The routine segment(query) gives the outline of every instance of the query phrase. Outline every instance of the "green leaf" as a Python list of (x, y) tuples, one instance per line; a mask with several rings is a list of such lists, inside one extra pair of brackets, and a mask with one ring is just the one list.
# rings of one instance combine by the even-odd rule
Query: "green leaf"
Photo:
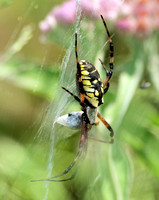
[(115, 102), (106, 109), (105, 113), (109, 113), (106, 115), (110, 115), (112, 119), (114, 126), (113, 126), (115, 130), (117, 130), (121, 124), (123, 119), (135, 94), (136, 90), (139, 86), (139, 83), (143, 75), (144, 70), (145, 66), (140, 53), (138, 52), (142, 51), (142, 48), (137, 46), (137, 48), (134, 56), (133, 61), (130, 62), (125, 64), (124, 67), (124, 71), (120, 74), (118, 86), (118, 90), (116, 95), (116, 99)]
[(56, 69), (50, 68), (45, 68), (42, 66), (37, 66), (34, 64), (24, 61), (21, 62), (12, 60), (12, 62), (2, 63), (0, 65), (0, 78), (11, 82), (15, 85), (21, 88), (23, 88), (35, 94), (43, 97), (47, 99), (52, 99), (53, 96), (56, 90), (58, 84), (59, 70), (55, 68)]
[(2, 0), (0, 3), (0, 8), (1, 8), (10, 4), (14, 1), (12, 0)]

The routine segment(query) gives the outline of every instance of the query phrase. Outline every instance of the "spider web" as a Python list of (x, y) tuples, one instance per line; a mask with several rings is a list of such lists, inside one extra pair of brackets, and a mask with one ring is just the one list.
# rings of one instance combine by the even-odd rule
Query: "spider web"
[[(73, 35), (69, 38), (64, 38), (64, 42), (66, 40), (70, 41), (70, 44), (63, 59), (60, 69), (62, 72), (59, 79), (59, 83), (56, 91), (55, 96), (49, 105), (44, 112), (46, 114), (38, 131), (35, 137), (32, 146), (36, 140), (41, 144), (48, 144), (46, 149), (48, 159), (47, 164), (48, 177), (52, 176), (52, 172), (54, 165), (54, 157), (56, 150), (55, 146), (59, 139), (64, 135), (64, 131), (58, 130), (58, 126), (55, 125), (54, 121), (63, 113), (67, 113), (66, 111), (69, 106), (73, 100), (72, 98), (68, 98), (69, 95), (61, 89), (61, 86), (66, 86), (70, 90), (74, 92), (75, 90), (75, 73), (76, 69), (75, 64), (74, 41), (74, 34), (75, 32), (79, 33), (80, 29), (80, 21), (81, 13), (80, 0), (77, 0), (76, 17), (76, 22), (74, 26), (74, 31)], [(31, 12), (38, 7), (38, 2), (36, 5), (36, 0), (33, 0), (29, 5), (27, 9), (24, 14), (19, 18), (23, 19), (17, 24), (9, 38), (9, 39), (5, 47), (5, 61), (7, 61), (22, 48), (24, 47), (27, 42), (31, 37), (33, 31), (33, 27), (29, 27), (29, 28), (24, 30), (24, 33), (28, 31), (28, 35), (25, 35), (25, 39), (23, 33), (15, 43), (14, 42), (23, 26), (30, 13)], [(40, 77), (43, 72), (43, 68), (49, 51), (45, 48), (44, 56), (42, 57), (41, 64), (39, 71), (37, 74), (35, 83), (33, 86), (33, 92), (37, 92), (37, 87), (39, 83)], [(46, 190), (44, 200), (46, 200), (48, 195), (49, 189), (49, 182), (45, 183)]]
[[(46, 138), (50, 138), (50, 147), (48, 159), (47, 169), (48, 173), (47, 177), (50, 178), (52, 175), (52, 173), (54, 165), (54, 156), (56, 152), (56, 148), (55, 146), (60, 138), (64, 133), (60, 131), (59, 133), (59, 127), (55, 125), (55, 121), (62, 113), (66, 113), (66, 111), (73, 99), (68, 98), (68, 94), (61, 89), (61, 86), (65, 86), (71, 91), (75, 91), (75, 75), (76, 67), (74, 67), (75, 63), (74, 42), (74, 35), (76, 31), (79, 35), (80, 29), (81, 11), (80, 0), (77, 0), (76, 13), (76, 22), (74, 28), (74, 32), (72, 36), (72, 38), (65, 38), (66, 40), (70, 40), (70, 45), (68, 49), (67, 49), (61, 65), (60, 68), (62, 72), (57, 89), (55, 95), (56, 98), (53, 98), (53, 99), (49, 106), (47, 110), (47, 113), (41, 126), (36, 137), (40, 138), (41, 142), (44, 142)], [(46, 182), (45, 185), (46, 190), (44, 198), (44, 200), (47, 200), (47, 198), (49, 190), (49, 186), (50, 182)]]
[[(61, 138), (67, 137), (67, 131), (59, 129), (59, 125), (55, 124), (55, 120), (60, 116), (64, 114), (68, 113), (68, 109), (71, 105), (74, 100), (72, 97), (61, 89), (61, 85), (65, 87), (72, 92), (76, 94), (76, 85), (75, 81), (76, 65), (75, 55), (74, 42), (74, 36), (76, 31), (78, 35), (78, 50), (79, 58), (87, 59), (92, 62), (99, 62), (94, 59), (92, 51), (96, 52), (100, 49), (99, 57), (103, 57), (102, 53), (103, 49), (107, 43), (107, 41), (102, 45), (102, 39), (98, 41), (99, 45), (95, 43), (91, 45), (91, 49), (87, 47), (87, 51), (86, 52), (85, 47), (89, 45), (85, 41), (85, 37), (90, 37), (86, 35), (88, 31), (84, 33), (80, 32), (81, 26), (85, 26), (84, 21), (83, 23), (84, 15), (81, 20), (81, 9), (80, 0), (77, 0), (76, 15), (76, 22), (74, 26), (74, 31), (70, 38), (64, 38), (64, 41), (69, 39), (70, 44), (63, 59), (62, 63), (60, 67), (61, 71), (62, 71), (56, 93), (52, 101), (48, 107), (46, 115), (38, 132), (37, 136), (42, 143), (47, 142), (49, 137), (50, 144), (46, 144), (49, 146), (49, 152), (47, 168), (47, 177), (43, 178), (51, 178), (54, 166), (54, 157), (56, 153), (56, 145)], [(46, 182), (45, 185), (46, 190), (44, 200), (46, 200), (48, 195), (50, 182)], [(85, 49), (81, 49), (83, 45)], [(77, 107), (80, 109), (80, 106)]]
[[(35, 137), (31, 145), (36, 147), (36, 141), (38, 141), (38, 146), (46, 148), (40, 157), (45, 159), (46, 168), (42, 171), (46, 171), (46, 176), (42, 177), (37, 176), (29, 178), (28, 183), (30, 179), (47, 178), (59, 174), (55, 172), (56, 165), (55, 160), (59, 150), (57, 144), (61, 139), (69, 143), (67, 140), (70, 134), (74, 134), (76, 133), (80, 135), (80, 131), (77, 132), (60, 128), (59, 125), (55, 124), (55, 120), (60, 116), (69, 112), (75, 111), (74, 101), (77, 106), (78, 112), (81, 108), (75, 100), (60, 88), (63, 86), (72, 92), (76, 94), (75, 82), (76, 64), (74, 49), (74, 33), (78, 32), (78, 50), (79, 58), (88, 60), (96, 66), (99, 70), (101, 72), (98, 60), (95, 60), (93, 52), (98, 52), (97, 58), (103, 58), (102, 52), (108, 41), (101, 45), (100, 38), (96, 37), (96, 40), (91, 40), (96, 43), (87, 44), (85, 39), (93, 36), (91, 35), (97, 33), (89, 27), (86, 27), (87, 31), (84, 31), (85, 23), (85, 19), (81, 17), (81, 11), (80, 0), (77, 0), (76, 22), (73, 27), (69, 30), (73, 32), (70, 37), (64, 36), (63, 43), (70, 42), (69, 46), (66, 50), (65, 56), (60, 67), (61, 73), (59, 78), (57, 90), (53, 99), (44, 112), (45, 116)], [(99, 170), (98, 173), (92, 182), (87, 184), (88, 188), (91, 192), (96, 192), (94, 185), (98, 182), (98, 186), (102, 186), (103, 193), (111, 194), (116, 193), (116, 197), (119, 199), (124, 199), (122, 193), (122, 180), (120, 180), (121, 176), (122, 176), (130, 180), (126, 188), (127, 193), (129, 193), (131, 187), (133, 176), (125, 166), (128, 166), (128, 160), (123, 156), (119, 156), (122, 152), (116, 155), (116, 162), (112, 160), (113, 156), (112, 151), (110, 154), (106, 154), (103, 150), (101, 144), (99, 149), (95, 148), (90, 148), (92, 153), (91, 158), (95, 159), (94, 154), (103, 155), (103, 170)], [(5, 48), (6, 55), (4, 56), (4, 60), (7, 61), (22, 48), (26, 45), (32, 34), (35, 27), (29, 26), (23, 29), (22, 34), (14, 45), (13, 44), (26, 21), (30, 17), (29, 14), (39, 7), (38, 0), (27, 1), (27, 10), (20, 16), (17, 18), (21, 19), (13, 29)], [(126, 111), (135, 88), (138, 83), (139, 77), (143, 68), (142, 62), (137, 65), (142, 67), (136, 67), (136, 78), (131, 81), (130, 76), (125, 76), (125, 81), (122, 82), (123, 86), (119, 94), (123, 94), (123, 91), (127, 91), (125, 101), (121, 98), (122, 105), (121, 114), (117, 115), (118, 117), (116, 125), (111, 124), (116, 133), (118, 128), (122, 121)], [(31, 89), (35, 94), (38, 90), (38, 86), (40, 83), (40, 78), (45, 72), (43, 69), (46, 63), (47, 58), (49, 54), (49, 50), (45, 49), (41, 58), (40, 67), (36, 75), (35, 81)], [(8, 66), (4, 65), (3, 69), (1, 68), (0, 76), (4, 78), (13, 79), (12, 75), (6, 75)], [(44, 183), (45, 188), (44, 200), (48, 200), (49, 186), (50, 182)], [(106, 107), (104, 117), (113, 116), (108, 112), (113, 108), (105, 103)], [(113, 146), (114, 152), (117, 152), (117, 136)], [(122, 166), (120, 171), (120, 163), (117, 162), (118, 160), (125, 161), (125, 165)], [(96, 163), (92, 176), (94, 172), (102, 162), (100, 164)], [(110, 185), (108, 185), (112, 181), (115, 187), (110, 189)], [(27, 170), (24, 169), (24, 165), (28, 162), (26, 160), (22, 167), (27, 175)], [(12, 0), (1, 0), (4, 2), (12, 2)], [(101, 178), (103, 178), (103, 184), (100, 185)], [(23, 173), (19, 172), (20, 173), (24, 181)], [(60, 153), (59, 153), (61, 161), (63, 159)], [(86, 166), (91, 170), (90, 164)], [(107, 183), (109, 189), (105, 190)], [(107, 177), (107, 181), (105, 181), (103, 177)], [(69, 164), (72, 160), (70, 158), (68, 162)], [(36, 169), (38, 168), (43, 169), (39, 165)], [(119, 171), (115, 169), (119, 166)], [(86, 177), (82, 183), (84, 185)], [(99, 42), (99, 48), (96, 48)], [(118, 70), (116, 66), (114, 71)], [(17, 80), (18, 80), (22, 77), (19, 76)], [(76, 151), (72, 151), (74, 155)], [(127, 157), (131, 161), (128, 154)], [(52, 183), (53, 187), (57, 187)], [(126, 81), (130, 84), (125, 84)], [(33, 169), (29, 166), (31, 171)], [(103, 32), (103, 28), (100, 23)], [(101, 126), (97, 128), (99, 130)], [(103, 131), (105, 135), (105, 129)], [(19, 153), (16, 158), (19, 157)], [(93, 22), (95, 25), (95, 20)], [(77, 177), (77, 182), (79, 181)]]
[[(56, 146), (61, 137), (68, 137), (64, 135), (66, 135), (67, 131), (60, 129), (59, 131), (59, 125), (55, 124), (55, 120), (60, 116), (67, 113), (71, 110), (72, 104), (74, 100), (73, 98), (69, 96), (66, 92), (61, 89), (61, 85), (65, 87), (72, 92), (76, 94), (75, 79), (76, 68), (76, 64), (74, 48), (74, 33), (77, 32), (78, 34), (78, 53), (80, 58), (88, 60), (96, 65), (100, 66), (98, 60), (95, 60), (93, 52), (99, 52), (99, 58), (103, 58), (102, 52), (107, 42), (104, 44), (100, 45), (102, 43), (98, 37), (98, 41), (99, 45), (97, 49), (97, 44), (93, 43), (91, 44), (91, 48), (88, 48), (89, 44), (87, 44), (85, 39), (87, 36), (86, 34), (91, 34), (87, 37), (92, 37), (92, 33), (96, 35), (95, 31), (88, 33), (88, 30), (80, 32), (81, 26), (85, 26), (83, 18), (81, 21), (81, 11), (80, 0), (77, 0), (76, 17), (76, 22), (73, 28), (74, 30), (72, 35), (68, 38), (64, 37), (63, 41), (70, 40), (70, 44), (63, 59), (60, 69), (62, 72), (60, 76), (57, 89), (53, 99), (45, 111), (46, 114), (38, 131), (36, 135), (32, 145), (34, 145), (34, 141), (38, 140), (39, 143), (46, 146), (46, 152), (45, 152), (47, 159), (47, 173), (46, 177), (36, 177), (38, 178), (48, 178), (53, 175), (54, 161), (54, 157), (57, 151)], [(30, 3), (28, 8), (25, 12), (22, 21), (18, 24), (14, 30), (6, 47), (6, 52), (10, 47), (17, 35), (25, 20), (33, 8), (36, 7), (36, 0)], [(48, 50), (45, 50), (44, 55), (42, 58), (41, 63), (40, 69), (38, 73), (36, 78), (36, 82), (33, 87), (33, 91), (36, 92), (40, 77), (43, 72), (43, 67), (45, 64), (45, 60), (48, 54)], [(47, 200), (49, 191), (49, 186), (50, 182), (46, 182), (45, 185), (46, 190), (45, 193), (44, 200)], [(78, 111), (80, 110), (80, 106), (78, 106)], [(96, 179), (100, 177), (100, 173)], [(101, 49), (101, 51), (98, 50)]]

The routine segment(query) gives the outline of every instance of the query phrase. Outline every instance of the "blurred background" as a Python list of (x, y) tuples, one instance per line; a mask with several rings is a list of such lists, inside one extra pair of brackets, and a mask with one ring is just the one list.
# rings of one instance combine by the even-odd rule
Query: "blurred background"
[[(131, 200), (159, 200), (159, 163), (158, 159), (159, 149), (159, 48), (159, 4), (158, 0), (136, 0), (132, 1), (102, 0), (97, 1), (85, 0), (78, 1), (34, 0), (0, 0), (0, 89), (1, 93), (0, 104), (0, 199), (14, 200), (65, 199), (73, 200), (77, 199), (90, 200), (88, 199)], [(103, 81), (106, 76), (98, 59), (102, 59), (107, 67), (109, 64), (109, 42), (103, 24), (100, 18), (100, 13), (105, 17), (114, 45), (114, 72), (110, 84), (110, 88), (104, 99), (105, 103), (98, 108), (102, 115), (113, 127), (115, 134), (115, 144), (107, 145), (93, 141), (89, 141), (87, 155), (76, 176), (72, 181), (61, 183), (29, 182), (33, 179), (45, 178), (59, 174), (72, 162), (78, 150), (80, 131), (74, 131), (53, 123), (58, 116), (71, 112), (79, 111), (81, 106), (62, 90), (60, 86), (64, 86), (76, 94), (75, 81), (76, 64), (74, 52), (74, 32), (78, 32), (78, 49), (80, 59), (88, 60), (97, 67)], [(109, 131), (101, 124), (94, 128), (88, 133), (99, 139), (109, 139)]]

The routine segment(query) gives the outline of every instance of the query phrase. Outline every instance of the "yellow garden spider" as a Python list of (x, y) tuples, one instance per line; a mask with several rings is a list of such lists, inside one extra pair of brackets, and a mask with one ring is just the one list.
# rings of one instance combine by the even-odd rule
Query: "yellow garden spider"
[[(69, 122), (72, 122), (72, 119), (76, 121), (78, 125), (77, 126), (81, 126), (81, 134), (80, 138), (79, 149), (73, 162), (69, 165), (67, 169), (62, 172), (62, 173), (50, 178), (43, 179), (37, 180), (32, 181), (48, 181), (61, 182), (70, 180), (75, 177), (76, 171), (71, 177), (64, 179), (56, 179), (61, 177), (69, 172), (76, 163), (81, 156), (85, 156), (87, 148), (87, 144), (88, 138), (101, 142), (106, 143), (113, 143), (114, 139), (114, 133), (112, 128), (100, 114), (97, 110), (100, 105), (104, 103), (103, 96), (108, 91), (109, 87), (109, 81), (113, 73), (113, 43), (109, 32), (106, 24), (102, 15), (101, 14), (101, 18), (105, 27), (108, 37), (110, 45), (110, 61), (109, 63), (110, 67), (110, 71), (107, 70), (103, 62), (99, 59), (106, 73), (106, 78), (102, 84), (100, 76), (96, 68), (92, 64), (87, 61), (83, 60), (79, 61), (77, 50), (77, 33), (75, 33), (75, 50), (76, 60), (77, 66), (76, 81), (77, 90), (79, 97), (75, 95), (65, 88), (61, 87), (72, 96), (73, 96), (75, 100), (79, 102), (81, 106), (82, 113), (75, 113), (68, 114), (67, 119), (69, 119)], [(88, 131), (91, 129), (92, 125), (98, 125), (100, 121), (97, 121), (97, 117), (100, 119), (110, 132), (110, 141), (105, 141), (94, 138), (88, 136)], [(76, 120), (77, 114), (79, 118), (80, 116), (80, 120)]]

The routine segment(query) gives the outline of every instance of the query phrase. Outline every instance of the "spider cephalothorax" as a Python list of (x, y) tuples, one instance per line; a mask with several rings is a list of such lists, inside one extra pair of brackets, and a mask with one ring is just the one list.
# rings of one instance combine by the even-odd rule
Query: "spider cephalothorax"
[[(105, 143), (113, 143), (114, 139), (114, 135), (113, 131), (111, 127), (101, 115), (99, 114), (98, 109), (99, 106), (104, 103), (103, 95), (108, 91), (109, 87), (109, 81), (112, 75), (113, 71), (113, 43), (106, 24), (102, 15), (100, 15), (107, 33), (110, 45), (110, 63), (109, 61), (110, 70), (108, 71), (105, 66), (103, 62), (99, 59), (106, 73), (106, 78), (102, 84), (100, 76), (97, 70), (92, 64), (85, 60), (82, 60), (79, 62), (77, 50), (77, 33), (75, 33), (75, 50), (77, 69), (76, 78), (76, 82), (78, 97), (65, 88), (61, 87), (72, 96), (74, 97), (74, 99), (80, 103), (82, 112), (72, 113), (61, 117), (56, 121), (71, 128), (81, 128), (81, 134), (79, 146), (79, 149), (73, 162), (69, 165), (67, 169), (62, 172), (62, 173), (50, 178), (45, 179), (35, 180), (36, 181), (49, 181), (60, 182), (70, 180), (75, 176), (76, 172), (72, 174), (70, 178), (58, 179), (58, 178), (63, 176), (69, 172), (81, 156), (86, 156), (87, 144), (88, 138), (97, 141)], [(98, 125), (99, 123), (97, 120), (98, 117), (107, 128), (110, 132), (110, 141), (105, 141), (88, 136), (88, 131), (91, 129), (92, 125)]]

